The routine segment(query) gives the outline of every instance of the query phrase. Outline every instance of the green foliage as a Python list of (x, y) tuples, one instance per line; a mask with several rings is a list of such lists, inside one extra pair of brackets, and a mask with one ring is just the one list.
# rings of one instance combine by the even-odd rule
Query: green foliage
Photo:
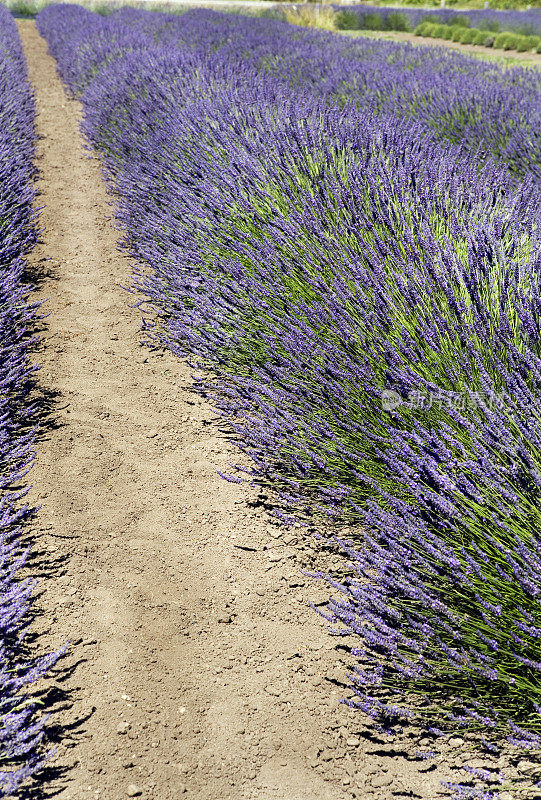
[(476, 45), (485, 45), (487, 39), (492, 39), (495, 37), (490, 37), (487, 31), (483, 30), (477, 30), (472, 43)]
[(507, 31), (501, 33), (495, 36), (490, 36), (490, 31), (455, 25), (435, 24), (424, 21), (415, 30), (415, 34), (419, 36), (449, 39), (462, 44), (473, 44), (507, 50), (515, 49), (519, 52), (525, 52), (533, 50), (537, 51), (541, 42), (541, 36), (524, 36)]
[(361, 18), (359, 14), (354, 11), (348, 10), (341, 10), (336, 13), (336, 26), (338, 30), (357, 30), (361, 29)]
[(14, 13), (21, 16), (26, 16), (31, 17), (35, 15), (36, 11), (32, 0), (15, 0), (17, 1), (10, 4), (10, 10)]
[(457, 15), (449, 18), (448, 22), (447, 24), (451, 27), (458, 27), (469, 28), (471, 25), (471, 20), (467, 16), (463, 15)]
[(380, 14), (376, 12), (362, 14), (350, 9), (336, 11), (336, 27), (340, 30), (375, 30), (404, 31), (410, 30), (408, 19), (402, 12), (393, 12), (384, 17)]
[(442, 24), (434, 25), (434, 29), (432, 35), (437, 38), (446, 38), (446, 33), (449, 29), (447, 25)]
[(487, 18), (479, 21), (479, 29), (483, 31), (493, 32), (496, 33), (500, 32), (500, 25), (497, 19), (491, 18)]
[(436, 36), (436, 31), (438, 26), (434, 24), (431, 24), (426, 26), (425, 32), (423, 35), (427, 37), (435, 38)]
[(536, 35), (536, 29), (533, 25), (529, 24), (523, 24), (519, 26), (516, 26), (513, 31), (515, 33), (524, 36)]
[(397, 31), (401, 31), (405, 32), (410, 30), (408, 19), (403, 13), (397, 12), (393, 12), (388, 14), (384, 21), (385, 29), (390, 30)]
[(425, 23), (420, 23), (415, 29), (413, 33), (418, 36), (424, 36), (426, 35), (425, 31), (430, 28), (430, 23), (424, 22)]
[(434, 16), (426, 15), (418, 20), (418, 25), (427, 24), (435, 24)]
[[(54, 2), (54, 0), (0, 0), (14, 15), (21, 16), (34, 17), (44, 8)], [(103, 16), (107, 16), (122, 6), (131, 4), (128, 2), (125, 3), (121, 0), (80, 0), (79, 5), (83, 5), (86, 8)], [(154, 4), (148, 3), (146, 7), (150, 10), (158, 10), (158, 5), (162, 11), (164, 6), (158, 3)], [(179, 5), (170, 13), (176, 13), (177, 9), (181, 13), (187, 9)]]
[(468, 28), (464, 30), (464, 31), (459, 41), (463, 44), (469, 44), (473, 43), (475, 36), (480, 32), (476, 29)]
[(524, 36), (527, 45), (526, 50), (528, 51), (533, 50), (535, 51), (541, 42), (541, 36), (537, 35)]
[(504, 46), (503, 50), (518, 50), (518, 44), (520, 40), (521, 36), (514, 34), (509, 34), (508, 38)]
[(332, 31), (336, 30), (336, 14), (331, 6), (324, 6), (320, 8), (304, 4), (301, 6), (286, 7), (283, 13), (286, 21), (291, 24), (309, 28), (313, 28)]
[(504, 32), (495, 37), (493, 48), (498, 49), (509, 50), (516, 49), (520, 38), (518, 35), (508, 32)]
[(495, 9), (514, 9), (535, 8), (539, 8), (540, 4), (539, 0), (533, 0), (533, 2), (528, 2), (528, 0), (490, 0), (490, 8)]
[(374, 12), (376, 13), (367, 13), (361, 15), (361, 23), (360, 27), (365, 30), (383, 30), (384, 28), (383, 18), (380, 13)]
[(5, 4), (9, 10), (14, 14), (25, 17), (33, 17), (47, 4), (45, 0), (9, 0)]
[(455, 42), (460, 42), (462, 36), (464, 32), (464, 28), (460, 26), (452, 26), (451, 31), (452, 31), (451, 36), (451, 40)]
[(249, 15), (270, 19), (278, 19), (285, 22), (285, 17), (282, 10), (274, 7), (269, 8), (257, 9), (256, 10), (248, 9)]
[[(490, 0), (490, 8), (494, 10), (510, 10), (515, 9), (538, 8), (541, 6), (541, 0)], [(483, 9), (485, 6), (485, 0), (446, 0), (446, 6), (461, 9)], [(402, 5), (407, 6), (441, 7), (440, 0), (403, 0)]]
[(107, 0), (103, 0), (103, 2), (98, 2), (92, 2), (91, 7), (90, 5), (91, 10), (103, 16), (107, 16), (115, 10), (116, 6)]

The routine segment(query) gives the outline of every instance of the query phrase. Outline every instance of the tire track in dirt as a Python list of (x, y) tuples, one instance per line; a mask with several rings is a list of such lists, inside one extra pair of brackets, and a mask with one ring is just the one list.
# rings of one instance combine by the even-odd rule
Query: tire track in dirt
[(43, 504), (38, 520), (40, 548), (51, 558), (65, 558), (64, 574), (41, 582), (43, 621), (50, 625), (49, 646), (74, 641), (69, 660), (77, 665), (63, 686), (73, 694), (74, 704), (58, 722), (71, 724), (59, 739), (56, 764), (68, 772), (51, 787), (60, 800), (116, 800), (128, 796), (172, 800), (184, 796), (201, 800), (338, 800), (349, 798), (408, 796), (435, 799), (440, 793), (439, 776), (391, 752), (390, 746), (367, 734), (360, 717), (337, 703), (343, 691), (328, 679), (343, 679), (345, 671), (323, 626), (305, 602), (326, 598), (325, 589), (302, 577), (298, 568), (314, 562), (313, 544), (269, 522), (254, 490), (221, 480), (216, 472), (238, 456), (212, 423), (212, 409), (189, 391), (191, 383), (189, 368), (171, 355), (150, 352), (138, 344), (139, 314), (128, 307), (129, 297), (120, 286), (129, 282), (130, 263), (116, 252), (117, 235), (108, 218), (112, 214), (97, 161), (87, 158), (79, 132), (80, 104), (67, 98), (33, 21), (18, 21), (38, 105), (38, 156), (42, 243), (31, 257), (36, 271), (46, 265), (51, 276), (41, 288), (49, 315), (39, 353), (41, 384), (58, 392), (57, 427), (46, 432), (39, 443), (32, 500)]

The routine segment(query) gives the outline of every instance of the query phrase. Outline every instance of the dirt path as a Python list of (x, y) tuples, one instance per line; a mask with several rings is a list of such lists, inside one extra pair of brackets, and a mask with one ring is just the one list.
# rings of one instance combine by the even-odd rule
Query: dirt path
[(541, 54), (530, 52), (507, 51), (489, 48), (480, 45), (464, 44), (448, 40), (417, 36), (411, 33), (392, 31), (340, 31), (340, 33), (356, 37), (363, 37), (383, 39), (389, 39), (394, 41), (409, 42), (413, 44), (424, 46), (436, 46), (449, 47), (466, 54), (479, 54), (484, 56), (488, 59), (516, 62), (524, 62), (528, 65), (535, 66), (541, 66)]
[(65, 558), (63, 573), (41, 583), (44, 618), (51, 625), (50, 644), (74, 641), (70, 660), (76, 666), (62, 687), (72, 693), (73, 705), (59, 720), (70, 725), (59, 734), (57, 766), (69, 768), (50, 788), (60, 800), (115, 799), (128, 796), (172, 800), (184, 795), (202, 800), (340, 800), (353, 796), (386, 800), (392, 791), (433, 800), (440, 794), (438, 771), (419, 772), (418, 767), (366, 732), (361, 718), (336, 702), (344, 692), (330, 681), (345, 677), (332, 641), (305, 600), (325, 598), (325, 590), (303, 578), (298, 570), (313, 558), (312, 546), (270, 523), (253, 491), (221, 480), (215, 472), (237, 457), (211, 422), (213, 410), (189, 392), (190, 370), (169, 354), (152, 353), (138, 345), (139, 314), (128, 307), (129, 298), (119, 285), (129, 283), (130, 264), (116, 252), (116, 234), (108, 219), (111, 212), (97, 162), (86, 157), (78, 130), (80, 104), (67, 98), (33, 21), (18, 21), (38, 104), (39, 152), (43, 242), (32, 257), (37, 270), (45, 264), (51, 274), (42, 288), (49, 314), (40, 354), (42, 384), (58, 392), (56, 428), (48, 431), (39, 445), (32, 500), (42, 503), (39, 545), (50, 558)]

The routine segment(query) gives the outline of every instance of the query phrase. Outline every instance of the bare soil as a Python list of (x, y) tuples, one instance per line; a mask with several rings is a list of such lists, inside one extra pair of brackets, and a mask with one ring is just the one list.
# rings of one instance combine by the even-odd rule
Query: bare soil
[(52, 734), (57, 747), (49, 782), (40, 788), (40, 798), (117, 800), (129, 796), (167, 800), (342, 800), (349, 798), (413, 797), (434, 800), (441, 794), (442, 765), (416, 761), (368, 731), (364, 718), (339, 704), (348, 658), (306, 603), (327, 598), (325, 587), (300, 573), (303, 567), (324, 564), (310, 537), (278, 526), (266, 515), (264, 498), (254, 489), (224, 481), (216, 473), (240, 457), (215, 424), (213, 410), (191, 391), (191, 370), (171, 354), (151, 351), (139, 345), (140, 313), (129, 306), (130, 263), (117, 252), (117, 233), (98, 163), (87, 155), (79, 131), (80, 103), (67, 98), (33, 21), (20, 20), (19, 27), (38, 104), (38, 156), (42, 241), (31, 258), (48, 314), (38, 356), (42, 391), (52, 393), (55, 424), (43, 432), (33, 473), (32, 501), (40, 504), (36, 546), (44, 557), (40, 602), (43, 648), (72, 642), (56, 691), (63, 707)]

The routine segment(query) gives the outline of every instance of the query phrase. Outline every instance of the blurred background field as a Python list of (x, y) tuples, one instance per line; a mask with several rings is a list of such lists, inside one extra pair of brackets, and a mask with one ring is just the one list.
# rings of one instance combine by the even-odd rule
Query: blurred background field
[[(259, 13), (272, 15), (278, 11), (282, 13), (285, 9), (309, 6), (321, 9), (325, 6), (330, 8), (351, 7), (357, 15), (372, 15), (366, 22), (369, 28), (378, 24), (378, 15), (385, 19), (390, 14), (406, 11), (407, 24), (411, 25), (412, 12), (416, 14), (414, 28), (422, 17), (424, 11), (438, 9), (438, 15), (444, 15), (452, 9), (463, 9), (487, 11), (494, 10), (519, 10), (524, 12), (533, 11), (540, 13), (541, 0), (399, 0), (395, 3), (368, 2), (355, 4), (348, 2), (333, 3), (310, 0), (299, 4), (277, 0), (125, 0), (83, 0), (78, 4), (98, 13), (106, 14), (117, 8), (124, 6), (142, 7), (148, 10), (163, 11), (170, 13), (182, 13), (185, 8), (194, 7), (215, 7), (221, 10), (258, 9)], [(43, 8), (51, 4), (52, 0), (1, 0), (0, 4), (6, 7), (16, 15), (27, 16), (34, 16)], [(76, 0), (65, 0), (73, 4)]]
[[(85, 0), (79, 5), (105, 16), (120, 8), (127, 6), (158, 12), (181, 14), (194, 7), (215, 8), (225, 12), (281, 20), (300, 27), (342, 32), (355, 36), (381, 37), (417, 43), (444, 45), (460, 50), (465, 50), (472, 55), (509, 64), (518, 63), (537, 65), (541, 54), (541, 0), (526, 4), (521, 0), (423, 0), (423, 5), (413, 0), (408, 0), (396, 5), (369, 3), (304, 2), (296, 3), (267, 0)], [(17, 17), (33, 17), (41, 10), (51, 4), (51, 0), (0, 0), (1, 4), (5, 6)]]

